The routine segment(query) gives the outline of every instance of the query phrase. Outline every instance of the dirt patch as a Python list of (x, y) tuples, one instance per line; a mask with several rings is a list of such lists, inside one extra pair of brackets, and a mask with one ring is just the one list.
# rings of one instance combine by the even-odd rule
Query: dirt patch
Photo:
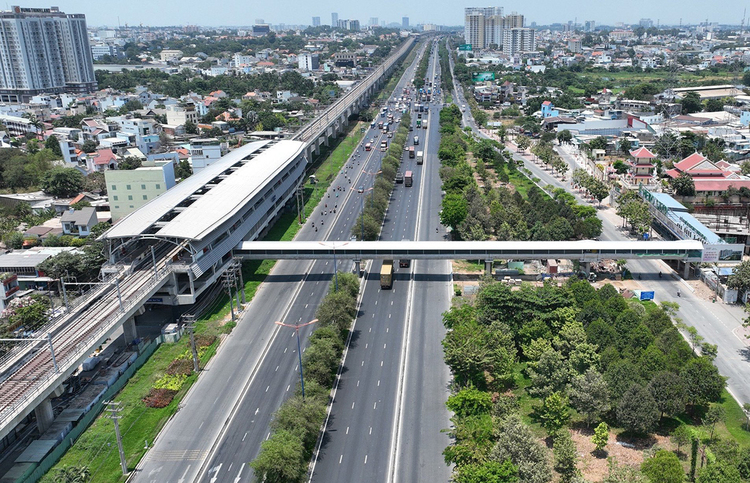
[(607, 458), (612, 457), (618, 464), (639, 467), (644, 458), (644, 451), (653, 449), (657, 447), (668, 450), (673, 450), (673, 445), (666, 436), (654, 435), (647, 438), (629, 438), (620, 436), (610, 431), (607, 447), (600, 453), (595, 453), (595, 447), (591, 440), (593, 429), (571, 429), (571, 436), (577, 447), (580, 460), (578, 466), (587, 482), (601, 482), (608, 473), (608, 463)]

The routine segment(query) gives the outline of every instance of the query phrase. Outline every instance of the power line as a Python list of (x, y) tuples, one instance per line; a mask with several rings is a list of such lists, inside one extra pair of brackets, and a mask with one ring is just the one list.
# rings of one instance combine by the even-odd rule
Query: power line
[(119, 420), (123, 417), (119, 414), (122, 410), (122, 403), (110, 401), (104, 403), (106, 410), (110, 412), (109, 417), (113, 420), (117, 442), (120, 459), (121, 467), (123, 475), (127, 475), (128, 471), (122, 441), (119, 425)]

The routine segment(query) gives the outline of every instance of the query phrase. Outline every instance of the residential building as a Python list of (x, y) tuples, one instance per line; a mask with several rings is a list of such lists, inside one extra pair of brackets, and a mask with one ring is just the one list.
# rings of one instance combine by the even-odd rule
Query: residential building
[(76, 210), (72, 208), (62, 214), (61, 220), (63, 233), (67, 235), (73, 235), (81, 237), (85, 237), (91, 235), (91, 230), (98, 222), (95, 208), (90, 206), (84, 207), (80, 210)]
[(20, 288), (17, 275), (9, 272), (0, 273), (0, 311), (4, 311), (6, 308), (9, 300), (13, 298), (14, 294), (20, 290)]
[(338, 28), (353, 31), (360, 31), (360, 24), (359, 20), (343, 19), (339, 19), (337, 25)]
[(312, 26), (315, 27), (319, 27), (321, 24), (321, 20), (319, 16), (315, 16), (317, 17), (312, 17)]
[(40, 93), (57, 93), (66, 91), (84, 93), (95, 90), (96, 84), (93, 67), (93, 60), (88, 38), (85, 14), (65, 14), (56, 7), (46, 8), (22, 8), (15, 5), (11, 11), (0, 11), (0, 102), (26, 102), (34, 95)]
[[(41, 134), (42, 129), (34, 125), (33, 121), (27, 118), (0, 114), (0, 124), (4, 125), (8, 133), (12, 136), (22, 136), (28, 133), (35, 134)], [(0, 97), (2, 97), (1, 93)]]
[(409, 29), (410, 27), (409, 21), (409, 17), (402, 17), (402, 29)]
[(196, 125), (199, 121), (199, 116), (194, 104), (189, 103), (184, 105), (170, 105), (166, 106), (167, 124), (173, 126), (184, 126), (188, 121)]
[(132, 170), (105, 171), (105, 180), (109, 199), (112, 221), (116, 222), (127, 214), (131, 213), (166, 191), (175, 185), (174, 164), (170, 159), (166, 161), (144, 162), (142, 167)]
[(331, 20), (332, 18), (331, 25), (334, 28), (338, 27), (338, 13), (334, 12), (331, 15)]
[(582, 40), (580, 39), (569, 39), (568, 42), (568, 50), (573, 53), (581, 53), (582, 51)]
[(190, 145), (190, 156), (189, 161), (194, 173), (198, 172), (203, 169), (209, 166), (221, 158), (222, 154), (219, 140), (214, 138), (204, 138), (202, 139), (192, 139)]
[(354, 52), (335, 52), (334, 55), (334, 64), (338, 67), (355, 67), (357, 64), (357, 54)]
[(236, 68), (239, 68), (251, 65), (257, 62), (257, 60), (254, 56), (250, 55), (244, 55), (240, 53), (234, 53), (232, 65)]
[[(17, 275), (17, 282), (21, 289), (46, 289), (55, 280), (48, 276), (38, 268), (40, 264), (49, 258), (63, 252), (68, 252), (74, 254), (80, 251), (72, 247), (33, 247), (25, 250), (17, 250), (0, 255), (0, 272), (5, 273), (9, 273)], [(12, 283), (6, 287), (13, 289)]]
[(503, 12), (501, 7), (465, 7), (465, 24), (464, 35), (465, 43), (472, 45), (472, 49), (477, 50), (489, 48), (492, 45), (500, 45), (502, 42)]
[(270, 24), (258, 23), (258, 24), (252, 26), (252, 35), (255, 36), (262, 36), (266, 35), (270, 33)]
[(152, 119), (135, 118), (127, 116), (121, 116), (117, 117), (107, 118), (116, 123), (119, 127), (118, 137), (122, 135), (134, 137), (134, 143), (143, 154), (149, 154), (158, 147), (160, 141), (159, 136), (160, 129), (157, 122)]
[(318, 70), (320, 66), (319, 63), (319, 54), (315, 53), (303, 53), (298, 55), (298, 67), (300, 70), (311, 71)]
[(592, 20), (588, 20), (590, 21), (585, 21), (584, 26), (584, 31), (587, 32), (592, 32), (595, 30), (596, 26), (596, 22)]
[(507, 55), (514, 55), (525, 52), (532, 52), (536, 50), (535, 30), (530, 28), (512, 28), (503, 30), (503, 53)]
[(160, 60), (163, 62), (173, 62), (178, 60), (183, 57), (183, 52), (180, 50), (175, 50), (165, 49), (160, 52)]
[(119, 53), (116, 45), (112, 45), (108, 44), (100, 43), (91, 46), (92, 57), (94, 61), (100, 60), (103, 56), (117, 57)]
[(372, 27), (376, 27), (379, 25), (378, 18), (376, 17), (370, 17), (369, 21), (368, 26)]
[(522, 28), (525, 26), (524, 23), (525, 22), (524, 15), (519, 14), (513, 11), (511, 14), (504, 17), (503, 22), (502, 29)]

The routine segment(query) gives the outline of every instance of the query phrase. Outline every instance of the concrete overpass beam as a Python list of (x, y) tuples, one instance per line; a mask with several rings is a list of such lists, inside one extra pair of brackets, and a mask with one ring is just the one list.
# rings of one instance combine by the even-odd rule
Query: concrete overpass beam
[(35, 415), (37, 423), (37, 427), (39, 434), (43, 434), (49, 428), (52, 423), (54, 419), (54, 414), (51, 402), (51, 399), (47, 398), (38, 406), (34, 410)]

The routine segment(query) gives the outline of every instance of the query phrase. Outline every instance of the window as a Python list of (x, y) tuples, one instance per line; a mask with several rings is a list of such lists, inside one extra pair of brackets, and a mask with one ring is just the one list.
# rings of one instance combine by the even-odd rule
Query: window
[(132, 205), (128, 206), (132, 209), (135, 207)]
[(118, 201), (118, 196), (116, 195), (113, 196), (114, 201)]
[(155, 187), (157, 190), (160, 189), (160, 184), (156, 183), (158, 184), (155, 184)]
[(132, 201), (133, 200), (133, 196), (132, 195), (128, 195), (128, 200)]
[(126, 189), (129, 190), (131, 190), (131, 185), (127, 184), (129, 185), (126, 185)]
[(111, 190), (113, 191), (117, 189), (116, 187), (117, 186), (113, 184), (112, 186), (111, 184)]
[(147, 195), (143, 195), (143, 200), (147, 200), (148, 198), (148, 196)]
[(146, 189), (146, 185), (144, 184), (142, 184), (141, 187), (142, 190), (145, 190)]

